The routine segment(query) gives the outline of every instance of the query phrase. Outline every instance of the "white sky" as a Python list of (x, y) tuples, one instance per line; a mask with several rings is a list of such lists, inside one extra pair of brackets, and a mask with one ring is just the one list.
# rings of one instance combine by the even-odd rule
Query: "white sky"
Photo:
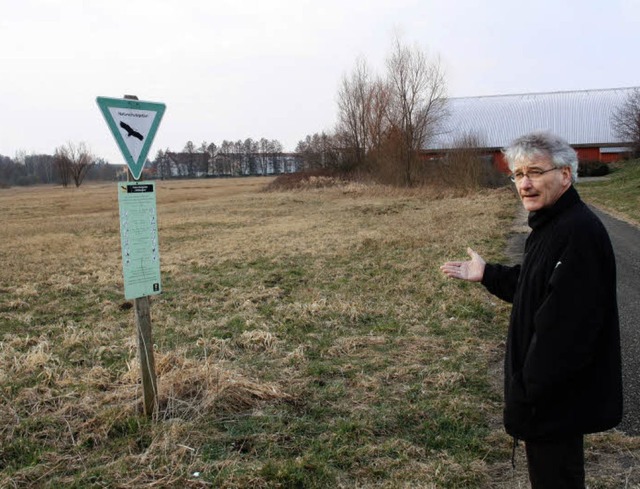
[(153, 158), (158, 149), (181, 150), (189, 139), (196, 143), (264, 137), (281, 141), (287, 151), (293, 151), (298, 141), (308, 134), (334, 128), (336, 113), (336, 95), (341, 77), (352, 70), (358, 56), (364, 56), (373, 70), (382, 74), (394, 33), (399, 31), (405, 44), (417, 44), (432, 56), (439, 56), (446, 72), (449, 97), (640, 86), (640, 0), (274, 0), (0, 0), (0, 154), (13, 157), (17, 151), (52, 154), (57, 147), (68, 142), (85, 142), (95, 154), (115, 164), (124, 162), (95, 101), (97, 95), (118, 98), (131, 93), (144, 100), (166, 103), (167, 109), (148, 157)]

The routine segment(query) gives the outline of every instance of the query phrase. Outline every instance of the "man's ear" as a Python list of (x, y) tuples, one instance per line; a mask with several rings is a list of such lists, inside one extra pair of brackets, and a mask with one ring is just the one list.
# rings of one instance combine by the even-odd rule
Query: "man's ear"
[(563, 185), (569, 186), (572, 182), (572, 170), (570, 166), (569, 166), (562, 167), (563, 183)]

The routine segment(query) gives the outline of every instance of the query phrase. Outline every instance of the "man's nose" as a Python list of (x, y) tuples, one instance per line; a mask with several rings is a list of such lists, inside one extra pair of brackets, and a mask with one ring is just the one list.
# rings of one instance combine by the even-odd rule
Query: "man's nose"
[(531, 187), (531, 180), (527, 174), (524, 174), (523, 178), (520, 181), (520, 188), (522, 188), (526, 189)]

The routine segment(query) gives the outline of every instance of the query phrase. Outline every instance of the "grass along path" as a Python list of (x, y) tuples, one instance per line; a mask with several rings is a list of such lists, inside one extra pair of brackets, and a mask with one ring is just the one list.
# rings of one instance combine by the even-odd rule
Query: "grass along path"
[[(487, 192), (468, 198), (354, 185), (285, 193), (262, 192), (266, 179), (158, 182), (158, 213), (164, 293), (151, 301), (159, 390), (157, 417), (151, 422), (142, 417), (132, 310), (122, 296), (116, 191), (114, 185), (4, 190), (0, 194), (0, 264), (0, 487), (501, 487), (513, 480), (509, 472), (510, 442), (500, 427), (501, 398), (490, 368), (500, 362), (509, 308), (476, 286), (447, 280), (438, 273), (441, 261), (463, 254), (469, 244), (489, 259), (500, 259), (516, 204), (509, 190)], [(590, 440), (590, 458), (624, 453), (637, 463), (638, 441), (612, 433)], [(638, 475), (621, 466), (607, 465), (608, 470), (590, 476), (594, 487), (616, 487)]]
[(581, 195), (588, 202), (596, 205), (614, 216), (640, 227), (640, 160), (633, 160), (612, 165), (613, 172), (605, 178), (594, 181), (578, 182), (578, 189)]

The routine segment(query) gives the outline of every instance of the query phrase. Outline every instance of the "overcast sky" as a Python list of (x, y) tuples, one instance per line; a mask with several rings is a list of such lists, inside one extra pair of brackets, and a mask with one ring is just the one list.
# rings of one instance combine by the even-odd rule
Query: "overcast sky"
[(144, 100), (166, 103), (167, 109), (148, 157), (153, 157), (158, 149), (181, 150), (189, 139), (195, 143), (252, 138), (278, 139), (290, 152), (305, 135), (333, 129), (336, 117), (336, 94), (341, 77), (352, 70), (359, 55), (365, 57), (373, 71), (383, 74), (394, 34), (399, 32), (404, 44), (415, 44), (432, 56), (441, 57), (450, 97), (640, 86), (640, 0), (387, 0), (0, 0), (0, 154), (12, 157), (19, 151), (52, 154), (57, 146), (70, 142), (85, 142), (95, 154), (115, 163), (124, 162), (95, 101), (97, 95), (118, 98), (131, 93)]

